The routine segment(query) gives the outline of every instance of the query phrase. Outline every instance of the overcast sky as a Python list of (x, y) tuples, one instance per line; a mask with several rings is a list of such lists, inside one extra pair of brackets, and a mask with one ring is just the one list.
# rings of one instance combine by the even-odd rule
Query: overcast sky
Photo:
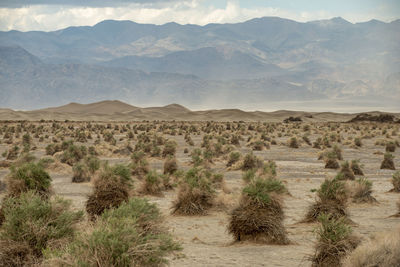
[(0, 0), (0, 30), (4, 31), (13, 30), (27, 31), (32, 30), (43, 30), (48, 31), (60, 29), (70, 26), (93, 25), (105, 19), (130, 20), (140, 23), (162, 24), (173, 21), (182, 24), (195, 24), (204, 25), (210, 23), (231, 23), (243, 21), (257, 17), (270, 16), (277, 16), (303, 22), (312, 20), (327, 19), (340, 16), (351, 22), (360, 22), (375, 19), (389, 22), (400, 18), (400, 0)]

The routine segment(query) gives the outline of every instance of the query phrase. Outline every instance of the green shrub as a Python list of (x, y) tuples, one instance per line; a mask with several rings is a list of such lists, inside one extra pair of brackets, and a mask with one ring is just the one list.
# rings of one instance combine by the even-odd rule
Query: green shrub
[(316, 245), (316, 250), (314, 255), (312, 258), (313, 266), (340, 266), (341, 261), (344, 256), (349, 252), (355, 249), (356, 246), (360, 243), (360, 239), (352, 235), (352, 231), (351, 227), (346, 224), (344, 218), (337, 219), (333, 218), (328, 214), (321, 214), (318, 218), (320, 225), (316, 230), (317, 238), (318, 236), (318, 242)]
[(229, 154), (229, 158), (227, 163), (226, 166), (229, 167), (231, 166), (240, 160), (241, 155), (240, 152), (232, 152)]
[[(60, 258), (68, 261), (73, 266), (160, 266), (167, 264), (166, 255), (181, 249), (179, 245), (174, 241), (170, 235), (165, 232), (159, 224), (161, 218), (159, 210), (154, 204), (149, 204), (145, 199), (132, 199), (128, 202), (122, 204), (119, 208), (106, 211), (99, 219), (92, 232), (83, 234), (71, 243)], [(56, 258), (49, 262), (57, 262), (57, 256)], [(53, 253), (54, 256), (61, 253)]]
[[(10, 249), (5, 246), (0, 246), (0, 262), (9, 262), (9, 266), (14, 266), (14, 263), (29, 258), (40, 258), (43, 252), (49, 245), (54, 246), (62, 244), (73, 238), (75, 231), (75, 224), (81, 220), (83, 212), (74, 212), (70, 210), (70, 203), (60, 198), (50, 201), (44, 200), (33, 192), (22, 193), (19, 197), (11, 197), (4, 200), (3, 205), (4, 221), (0, 228), (0, 241), (2, 245), (9, 244), (13, 245), (15, 249)], [(31, 253), (33, 255), (25, 255)]]
[(394, 189), (393, 187), (393, 191), (398, 192), (400, 192), (400, 171), (397, 171), (393, 174), (392, 178), (392, 182)]
[(85, 158), (85, 164), (87, 165), (88, 169), (89, 170), (91, 174), (94, 174), (98, 169), (99, 171), (100, 166), (100, 162), (99, 158), (96, 157), (92, 155), (90, 156)]
[(323, 201), (332, 200), (341, 203), (345, 202), (347, 199), (348, 195), (344, 182), (343, 182), (338, 179), (325, 179), (325, 180), (321, 185), (320, 189), (317, 192), (318, 196), (322, 202)]
[(40, 164), (31, 163), (27, 163), (17, 167), (11, 167), (11, 172), (8, 178), (8, 187), (9, 195), (13, 196), (17, 196), (24, 192), (32, 190), (43, 196), (48, 196), (50, 193), (51, 178), (49, 174), (45, 171), (43, 166)]
[(88, 168), (86, 165), (80, 162), (77, 162), (73, 167), (73, 173), (72, 182), (77, 183), (85, 182), (89, 182), (91, 179)]
[(253, 199), (261, 203), (268, 204), (270, 199), (269, 194), (273, 192), (280, 194), (288, 191), (281, 181), (274, 178), (270, 178), (264, 179), (260, 178), (257, 178), (250, 183), (243, 189), (243, 194), (244, 194)]
[(77, 162), (78, 162), (82, 159), (87, 155), (87, 148), (84, 146), (80, 146), (80, 147), (73, 145), (69, 145), (67, 149), (65, 150), (64, 151), (60, 159), (61, 162), (69, 165), (72, 166)]

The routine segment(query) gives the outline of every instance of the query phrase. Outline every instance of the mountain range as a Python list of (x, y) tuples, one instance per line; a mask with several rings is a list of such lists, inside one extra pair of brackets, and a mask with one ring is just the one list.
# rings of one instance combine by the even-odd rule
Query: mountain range
[(400, 19), (387, 24), (376, 20), (354, 24), (340, 18), (303, 23), (275, 17), (266, 17), (235, 24), (183, 25), (169, 23), (162, 25), (140, 24), (130, 21), (104, 21), (92, 26), (71, 27), (53, 32), (22, 32), (16, 31), (0, 32), (0, 106), (26, 110), (59, 105), (71, 102), (87, 103), (107, 99), (118, 99), (136, 105), (162, 105), (177, 103), (192, 107), (245, 106), (258, 108), (279, 102), (294, 103), (305, 101), (312, 103), (328, 103), (332, 105), (364, 105), (370, 109), (388, 108), (398, 110), (400, 97)]

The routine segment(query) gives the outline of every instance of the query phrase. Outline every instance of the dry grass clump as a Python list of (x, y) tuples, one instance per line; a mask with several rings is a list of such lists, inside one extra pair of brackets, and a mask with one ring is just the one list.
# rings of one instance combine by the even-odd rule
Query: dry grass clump
[(366, 178), (358, 178), (353, 184), (351, 189), (351, 193), (353, 200), (353, 202), (360, 203), (373, 203), (378, 201), (371, 195), (372, 191), (372, 182), (370, 181)]
[(247, 185), (243, 190), (239, 206), (232, 211), (228, 227), (228, 231), (233, 235), (236, 241), (244, 241), (248, 240), (258, 242), (284, 245), (290, 243), (283, 225), (284, 214), (282, 206), (282, 201), (274, 191), (276, 190), (267, 180), (259, 178)]
[(116, 165), (112, 167), (105, 165), (104, 168), (100, 174), (99, 179), (96, 180), (94, 184), (94, 191), (89, 197), (86, 203), (86, 210), (93, 221), (97, 216), (102, 214), (106, 209), (113, 208), (117, 207), (128, 200), (129, 196), (129, 191), (131, 184), (130, 171), (126, 166), (122, 165)]
[(327, 179), (322, 183), (320, 188), (317, 192), (317, 199), (315, 203), (309, 207), (306, 215), (302, 222), (315, 222), (321, 214), (328, 214), (334, 218), (347, 217), (346, 204), (348, 197), (348, 193), (345, 186), (344, 182), (336, 178), (334, 179)]
[(379, 234), (364, 242), (363, 242), (353, 251), (346, 258), (343, 263), (343, 266), (348, 267), (371, 267), (375, 266), (384, 267), (389, 267), (400, 266), (400, 227), (394, 231)]
[(162, 176), (156, 173), (158, 172), (154, 171), (151, 171), (147, 174), (146, 174), (145, 178), (139, 190), (141, 194), (149, 195), (158, 196), (162, 195), (163, 185)]
[(325, 156), (324, 161), (325, 159), (325, 168), (333, 169), (337, 169), (339, 168), (339, 164), (337, 160), (338, 158), (336, 153), (332, 151), (325, 154)]
[(387, 142), (386, 145), (385, 149), (387, 153), (388, 152), (395, 152), (396, 148), (396, 144), (393, 142)]
[(397, 171), (393, 174), (392, 179), (393, 189), (390, 191), (399, 192), (400, 192), (400, 171)]
[(318, 240), (315, 253), (311, 259), (312, 261), (312, 266), (319, 267), (341, 266), (341, 261), (345, 255), (355, 249), (360, 242), (360, 238), (353, 235), (351, 227), (346, 224), (344, 218), (334, 218), (329, 214), (321, 214), (318, 218), (320, 225), (316, 230)]
[(250, 154), (246, 154), (241, 165), (241, 169), (245, 171), (251, 169), (256, 169), (262, 167), (263, 163), (264, 162), (252, 153), (248, 153)]
[(80, 162), (77, 162), (73, 167), (73, 173), (72, 182), (75, 183), (89, 182), (91, 179), (90, 175), (89, 170), (85, 164)]
[(212, 182), (210, 180), (205, 174), (204, 170), (197, 168), (192, 168), (187, 172), (183, 178), (183, 180), (179, 186), (177, 198), (173, 203), (173, 208), (172, 214), (183, 215), (202, 215), (206, 214), (209, 209), (214, 205), (215, 191), (212, 186)]
[(50, 195), (51, 179), (50, 175), (46, 172), (41, 164), (29, 163), (25, 163), (18, 167), (11, 167), (11, 173), (7, 176), (7, 180), (8, 196), (15, 197), (20, 195), (21, 193), (26, 192), (31, 190), (34, 191), (46, 199)]
[(236, 163), (240, 160), (241, 156), (240, 152), (231, 152), (229, 155), (228, 161), (226, 165), (228, 167), (230, 167)]
[(166, 174), (172, 174), (179, 169), (177, 163), (176, 158), (172, 157), (170, 157), (165, 160), (163, 168), (163, 173)]
[(344, 180), (354, 180), (355, 178), (355, 176), (353, 172), (349, 162), (347, 161), (346, 161), (341, 164), (341, 168), (338, 174), (338, 178)]
[(178, 243), (177, 244), (161, 225), (162, 218), (160, 212), (156, 206), (143, 199), (134, 198), (115, 209), (111, 209), (106, 211), (101, 215), (91, 231), (83, 233), (65, 248), (61, 250), (54, 250), (48, 253), (48, 259), (46, 263), (51, 266), (115, 266), (119, 267), (128, 266), (165, 266), (167, 263), (167, 256), (172, 253), (181, 249)]
[(131, 157), (132, 159), (132, 161), (130, 165), (132, 175), (135, 175), (139, 177), (137, 178), (141, 178), (149, 172), (149, 164), (145, 157), (145, 156), (144, 152), (140, 151), (137, 151), (133, 153)]
[(352, 172), (353, 170), (354, 175), (359, 175), (363, 176), (364, 174), (362, 170), (363, 165), (360, 165), (360, 164), (359, 160), (352, 160), (350, 165), (351, 167)]
[(386, 169), (395, 170), (395, 166), (393, 160), (394, 156), (393, 155), (389, 153), (385, 153), (384, 156), (384, 158), (381, 164), (380, 169)]
[(288, 142), (288, 146), (291, 148), (299, 148), (299, 144), (297, 139), (296, 137), (292, 137)]
[(75, 231), (75, 225), (81, 220), (83, 213), (70, 211), (70, 203), (59, 198), (49, 201), (43, 199), (43, 198), (32, 191), (29, 191), (18, 196), (7, 198), (3, 203), (4, 220), (0, 228), (0, 265), (5, 266), (28, 266), (40, 262), (43, 255), (43, 251), (48, 248), (60, 246), (68, 242), (73, 238)]

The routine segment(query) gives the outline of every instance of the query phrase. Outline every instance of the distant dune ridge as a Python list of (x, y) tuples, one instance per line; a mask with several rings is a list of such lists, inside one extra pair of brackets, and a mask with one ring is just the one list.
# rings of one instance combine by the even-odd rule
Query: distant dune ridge
[[(360, 114), (324, 112), (311, 112), (280, 110), (272, 112), (252, 111), (245, 111), (238, 109), (217, 109), (198, 111), (192, 111), (182, 105), (176, 104), (172, 104), (160, 107), (151, 107), (141, 108), (116, 100), (108, 100), (87, 104), (72, 103), (61, 106), (29, 111), (15, 111), (11, 109), (0, 109), (0, 120), (26, 120), (30, 121), (49, 120), (57, 120), (62, 121), (66, 120), (75, 121), (138, 121), (147, 120), (152, 121), (156, 120), (197, 121), (256, 121), (279, 122), (290, 117), (300, 117), (302, 121), (319, 122), (327, 121), (340, 122), (348, 121)], [(389, 114), (376, 111), (367, 113), (372, 115)], [(389, 113), (394, 115), (396, 118), (400, 118), (400, 113)]]

